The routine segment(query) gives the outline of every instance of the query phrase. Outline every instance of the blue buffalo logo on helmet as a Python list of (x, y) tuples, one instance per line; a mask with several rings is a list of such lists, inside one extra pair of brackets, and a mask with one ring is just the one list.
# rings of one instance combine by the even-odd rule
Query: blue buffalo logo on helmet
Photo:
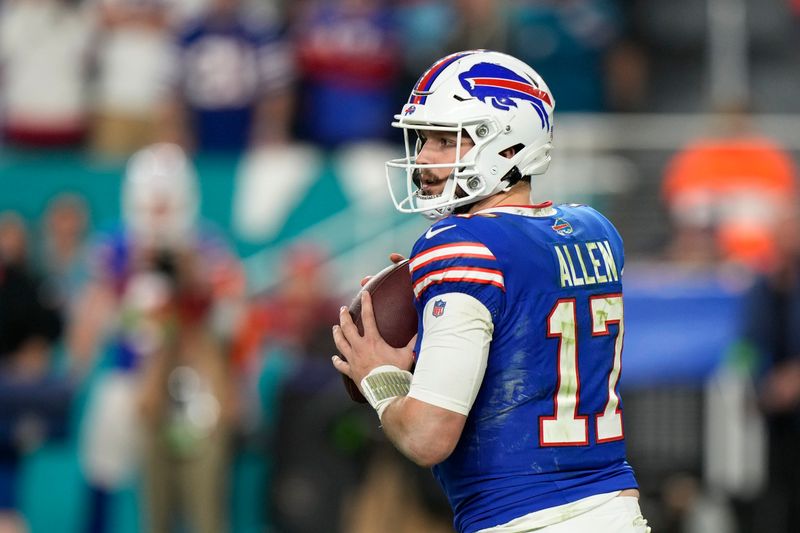
[(544, 107), (545, 103), (552, 107), (552, 101), (550, 95), (536, 86), (534, 82), (519, 75), (507, 68), (496, 64), (486, 63), (478, 63), (468, 70), (459, 75), (459, 80), (464, 89), (473, 97), (491, 105), (500, 110), (507, 111), (512, 107), (517, 107), (516, 100), (528, 101), (532, 104), (541, 120), (543, 128), (550, 129), (550, 118)]

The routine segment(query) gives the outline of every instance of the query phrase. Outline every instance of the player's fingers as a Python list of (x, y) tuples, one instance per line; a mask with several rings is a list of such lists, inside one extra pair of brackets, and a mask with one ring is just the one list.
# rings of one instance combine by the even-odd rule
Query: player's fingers
[(360, 284), (362, 287), (366, 285), (373, 276), (369, 275), (370, 276), (365, 276), (360, 282)]
[(401, 262), (405, 260), (406, 258), (402, 255), (398, 253), (390, 253), (390, 254), (389, 258), (391, 262), (396, 264)]
[(368, 291), (362, 291), (361, 296), (361, 318), (365, 336), (373, 334), (377, 334), (377, 328), (372, 305), (371, 296)]
[[(339, 319), (341, 331), (344, 337), (348, 341), (348, 345), (353, 340), (360, 336), (347, 307), (342, 306), (340, 309)], [(345, 353), (343, 354), (346, 356), (349, 354)], [(362, 318), (363, 316), (363, 308), (362, 310)]]
[(337, 355), (332, 355), (332, 363), (336, 370), (342, 374), (346, 375), (350, 377), (350, 364)]
[(339, 351), (346, 357), (350, 357), (352, 352), (352, 348), (350, 343), (343, 333), (342, 328), (338, 325), (334, 325), (332, 329), (333, 339), (336, 346)]

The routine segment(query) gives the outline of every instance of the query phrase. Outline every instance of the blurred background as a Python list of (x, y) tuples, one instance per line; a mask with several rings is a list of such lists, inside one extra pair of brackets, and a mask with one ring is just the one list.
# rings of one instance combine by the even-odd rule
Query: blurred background
[(450, 513), (430, 473), (401, 460), (384, 439), (371, 409), (350, 403), (332, 366), (330, 330), (339, 305), (350, 302), (361, 277), (387, 265), (389, 252), (407, 253), (427, 221), (395, 213), (386, 191), (383, 162), (402, 151), (389, 123), (418, 77), (436, 58), (461, 49), (488, 48), (515, 54), (541, 72), (556, 98), (555, 145), (550, 173), (534, 181), (536, 200), (590, 203), (611, 218), (626, 242), (626, 320), (623, 392), (629, 457), (641, 482), (643, 511), (656, 533), (800, 532), (800, 232), (797, 173), (800, 137), (800, 3), (796, 0), (30, 0), (1, 0), (0, 13), (0, 532), (126, 533), (143, 532), (406, 533), (451, 531)]

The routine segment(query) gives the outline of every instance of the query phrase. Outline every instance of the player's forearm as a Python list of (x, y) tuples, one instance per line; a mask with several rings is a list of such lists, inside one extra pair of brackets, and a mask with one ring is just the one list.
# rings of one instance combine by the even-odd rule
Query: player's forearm
[(398, 450), (415, 463), (424, 467), (430, 467), (443, 461), (451, 454), (457, 442), (464, 424), (465, 417), (406, 396), (395, 398), (385, 411), (381, 419), (383, 431)]

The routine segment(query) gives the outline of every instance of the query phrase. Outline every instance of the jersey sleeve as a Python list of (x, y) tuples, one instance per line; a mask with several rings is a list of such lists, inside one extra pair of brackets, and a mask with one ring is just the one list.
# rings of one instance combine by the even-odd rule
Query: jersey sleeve
[(429, 301), (440, 295), (448, 293), (463, 293), (473, 297), (483, 304), (489, 311), (492, 317), (497, 317), (502, 309), (505, 292), (505, 279), (498, 259), (486, 244), (477, 238), (460, 224), (463, 220), (447, 218), (437, 223), (417, 241), (412, 251), (410, 262), (413, 289), (418, 310), (421, 314)]
[[(428, 302), (423, 317), (424, 336), (418, 349), (418, 356), (413, 378), (408, 396), (439, 407), (467, 416), (477, 396), (484, 378), (494, 326), (489, 312), (482, 304), (470, 296), (460, 293), (448, 293)], [(434, 312), (432, 308), (439, 306), (440, 312)]]

